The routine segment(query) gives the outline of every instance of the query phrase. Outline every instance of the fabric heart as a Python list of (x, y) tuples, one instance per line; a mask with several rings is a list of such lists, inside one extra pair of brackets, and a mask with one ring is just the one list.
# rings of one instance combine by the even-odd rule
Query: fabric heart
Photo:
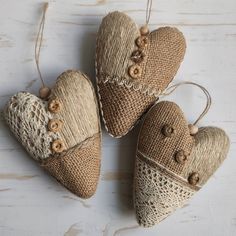
[(157, 104), (147, 114), (140, 132), (137, 151), (134, 180), (134, 202), (137, 219), (140, 225), (147, 227), (153, 226), (161, 221), (171, 214), (178, 208), (183, 206), (208, 180), (222, 163), (226, 157), (229, 149), (229, 139), (224, 131), (215, 127), (208, 127), (200, 128), (198, 132), (193, 136), (190, 135), (188, 124), (181, 110), (175, 103), (164, 101)]
[(5, 119), (11, 130), (32, 157), (64, 186), (80, 197), (85, 198), (91, 197), (95, 192), (100, 172), (101, 152), (101, 133), (95, 92), (92, 85), (87, 76), (78, 71), (70, 71), (65, 72), (59, 76), (48, 101), (44, 101), (34, 95), (25, 92), (21, 92), (13, 96), (9, 101), (4, 112)]
[(147, 35), (142, 35), (134, 21), (125, 14), (118, 12), (114, 12), (107, 15), (103, 20), (100, 27), (97, 38), (96, 53), (96, 72), (101, 111), (107, 131), (114, 137), (121, 137), (129, 132), (147, 109), (157, 100), (159, 95), (168, 85), (174, 77), (184, 57), (186, 46), (185, 40), (183, 34), (175, 28), (167, 27), (160, 28)]

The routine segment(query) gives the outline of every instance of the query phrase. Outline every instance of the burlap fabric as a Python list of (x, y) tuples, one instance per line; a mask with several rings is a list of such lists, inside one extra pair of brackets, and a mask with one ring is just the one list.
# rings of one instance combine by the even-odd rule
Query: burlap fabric
[[(226, 157), (229, 149), (229, 138), (223, 130), (215, 127), (208, 127), (200, 128), (197, 134), (193, 136), (190, 135), (188, 124), (181, 110), (175, 103), (169, 102), (160, 102), (149, 111), (146, 116), (139, 135), (136, 159), (134, 182), (134, 202), (138, 223), (146, 228), (158, 223), (174, 212), (177, 208), (182, 207), (207, 181), (215, 172), (222, 163)], [(184, 153), (186, 159), (182, 159), (180, 153)]]
[(9, 101), (4, 112), (5, 119), (11, 130), (33, 158), (41, 164), (60, 182), (67, 188), (79, 196), (86, 198), (92, 196), (95, 192), (99, 176), (101, 158), (100, 154), (101, 144), (101, 134), (98, 107), (96, 100), (96, 95), (92, 85), (87, 76), (78, 71), (65, 71), (57, 80), (56, 84), (52, 90), (50, 97), (48, 101), (44, 101), (32, 94), (23, 92), (14, 95)]
[(79, 145), (68, 151), (62, 156), (59, 158), (50, 158), (41, 164), (45, 169), (61, 183), (72, 192), (78, 196), (82, 198), (89, 198), (95, 193), (98, 181), (98, 177), (100, 173), (100, 160), (101, 152), (100, 143), (101, 141), (99, 135), (95, 135), (95, 136), (84, 141)]
[[(97, 38), (96, 53), (96, 65), (97, 81), (101, 107), (103, 118), (106, 128), (111, 135), (115, 137), (119, 137), (123, 136), (129, 132), (142, 115), (158, 97), (161, 92), (167, 87), (174, 77), (184, 57), (186, 46), (185, 40), (183, 34), (175, 28), (167, 27), (160, 28), (150, 33), (147, 37), (148, 42), (146, 47), (142, 49), (144, 57), (139, 63), (134, 63), (131, 58), (132, 53), (137, 50), (141, 50), (135, 43), (140, 36), (140, 32), (137, 26), (131, 18), (124, 14), (119, 12), (114, 12), (107, 15), (103, 20), (100, 27)], [(132, 65), (137, 65), (140, 71), (140, 77), (135, 79), (130, 74), (129, 70)]]

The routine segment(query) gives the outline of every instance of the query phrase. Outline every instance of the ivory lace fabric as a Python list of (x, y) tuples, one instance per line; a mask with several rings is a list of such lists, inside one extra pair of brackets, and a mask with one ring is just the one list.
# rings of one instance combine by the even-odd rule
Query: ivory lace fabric
[(24, 92), (20, 92), (12, 97), (9, 101), (7, 105), (4, 113), (5, 119), (9, 126), (11, 130), (33, 158), (38, 161), (43, 160), (47, 158), (52, 155), (51, 144), (53, 140), (60, 138), (58, 133), (48, 132), (47, 125), (50, 119), (52, 119), (52, 114), (46, 110), (47, 102), (43, 101), (35, 96), (29, 93)]
[(151, 166), (144, 161), (137, 157), (136, 162), (135, 184), (134, 182), (135, 190), (135, 207), (137, 219), (140, 225), (146, 227), (150, 227), (158, 223), (163, 220), (172, 213), (178, 208), (183, 206), (193, 195), (196, 191), (185, 185), (182, 184), (182, 183)]

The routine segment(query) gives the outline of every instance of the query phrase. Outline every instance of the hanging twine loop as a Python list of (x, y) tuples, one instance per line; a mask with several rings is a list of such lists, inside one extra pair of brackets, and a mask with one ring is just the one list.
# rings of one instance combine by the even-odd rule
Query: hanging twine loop
[(152, 0), (147, 0), (146, 15), (146, 25), (148, 25), (150, 20), (152, 8)]
[(50, 88), (47, 87), (44, 82), (40, 69), (39, 65), (40, 59), (40, 54), (42, 45), (44, 29), (46, 14), (48, 7), (49, 4), (47, 3), (45, 3), (43, 7), (43, 14), (39, 27), (35, 44), (35, 59), (36, 65), (40, 80), (41, 80), (42, 86), (39, 91), (39, 97), (43, 99), (47, 99), (49, 96), (51, 92)]
[(140, 28), (140, 31), (141, 35), (147, 35), (149, 34), (149, 30), (148, 25), (150, 20), (152, 8), (152, 0), (147, 0), (146, 13), (146, 24)]
[(210, 94), (207, 89), (200, 85), (196, 83), (187, 81), (185, 82), (178, 83), (172, 86), (171, 86), (164, 91), (161, 95), (161, 96), (165, 96), (169, 95), (174, 92), (177, 88), (183, 85), (192, 85), (196, 86), (201, 89), (204, 93), (206, 97), (206, 105), (203, 111), (196, 120), (193, 124), (189, 124), (189, 126), (190, 134), (193, 135), (197, 133), (198, 132), (198, 128), (197, 125), (202, 118), (207, 114), (210, 108), (212, 103), (212, 99), (210, 95)]

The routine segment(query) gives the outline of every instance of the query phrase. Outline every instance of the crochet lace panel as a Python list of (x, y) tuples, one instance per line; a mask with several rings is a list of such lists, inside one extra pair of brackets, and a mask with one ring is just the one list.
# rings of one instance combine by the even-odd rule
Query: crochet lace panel
[(11, 131), (14, 133), (17, 138), (35, 160), (42, 160), (48, 158), (52, 153), (51, 148), (51, 144), (54, 140), (59, 138), (59, 135), (51, 132), (48, 132), (47, 127), (49, 120), (53, 118), (50, 112), (47, 111), (47, 102), (45, 102), (30, 93), (20, 92), (12, 97), (6, 107), (4, 114), (6, 121), (10, 127)]
[(134, 185), (134, 202), (136, 213), (137, 219), (140, 225), (146, 227), (150, 227), (158, 223), (164, 219), (168, 216), (178, 208), (183, 206), (187, 201), (195, 192), (194, 190), (185, 185), (173, 178), (167, 175), (156, 168), (151, 166), (142, 160), (137, 157), (136, 161), (136, 165)]

